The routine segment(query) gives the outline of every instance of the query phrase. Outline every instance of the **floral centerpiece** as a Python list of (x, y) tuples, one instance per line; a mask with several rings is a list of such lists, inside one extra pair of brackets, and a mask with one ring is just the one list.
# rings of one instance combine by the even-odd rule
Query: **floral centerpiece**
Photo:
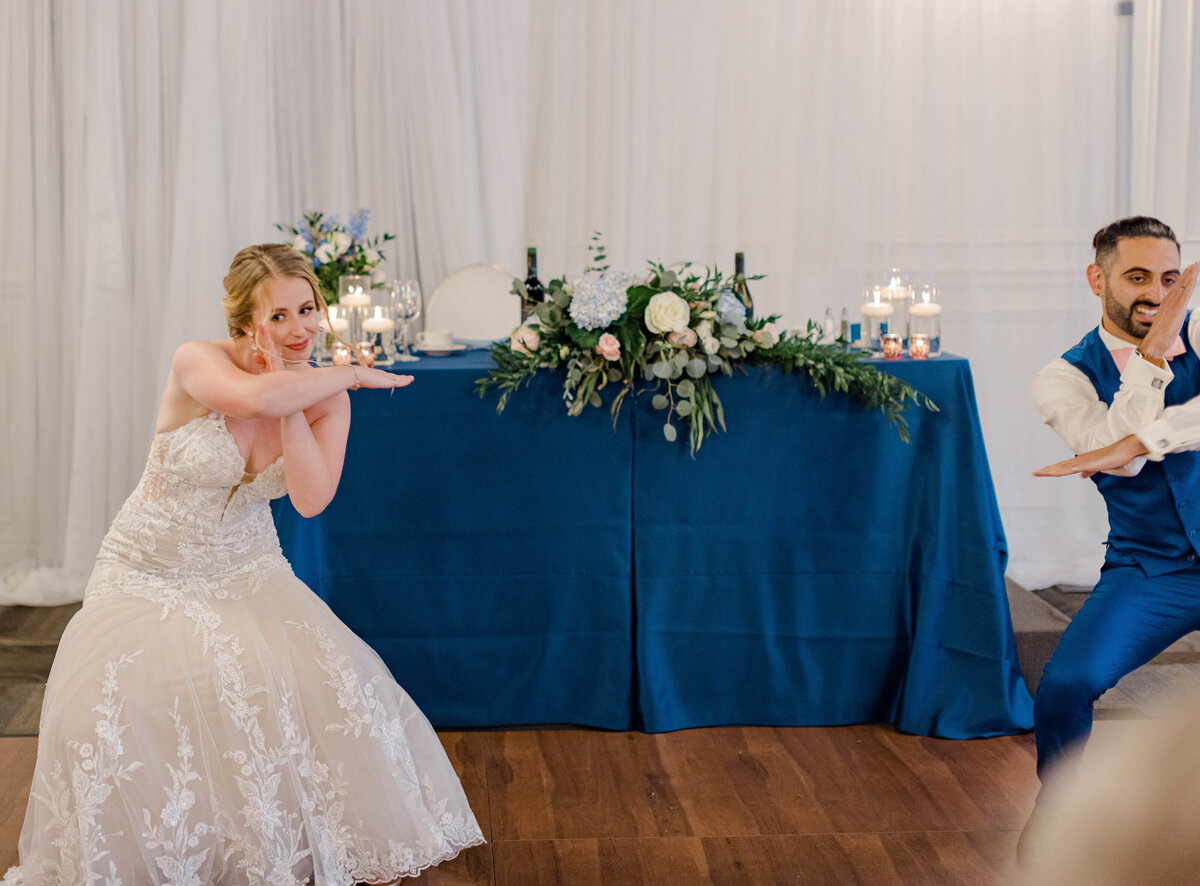
[(344, 275), (370, 275), (379, 278), (382, 273), (379, 267), (385, 260), (381, 246), (394, 238), (393, 234), (387, 233), (368, 239), (366, 235), (369, 210), (361, 209), (343, 226), (336, 215), (327, 217), (321, 212), (306, 213), (298, 225), (275, 224), (279, 230), (292, 236), (291, 247), (310, 258), (319, 281), (322, 295), (329, 305), (338, 302), (338, 279)]
[[(861, 361), (865, 353), (850, 349), (845, 342), (821, 343), (820, 330), (811, 320), (804, 335), (777, 334), (773, 326), (778, 316), (753, 319), (718, 269), (699, 269), (687, 264), (679, 272), (654, 263), (648, 278), (595, 266), (572, 284), (561, 278), (548, 283), (545, 301), (535, 307), (535, 321), (516, 328), (509, 342), (492, 346), (495, 367), (475, 385), (481, 397), (494, 387), (501, 389), (498, 412), (502, 412), (510, 396), (540, 371), (564, 370), (563, 398), (569, 415), (579, 415), (588, 406), (603, 406), (601, 391), (610, 384), (617, 388), (609, 406), (616, 423), (622, 403), (640, 381), (655, 393), (651, 404), (664, 414), (663, 434), (669, 442), (677, 439), (676, 421), (687, 427), (693, 457), (708, 434), (726, 428), (724, 409), (711, 381), (717, 373), (728, 375), (744, 364), (777, 366), (806, 373), (823, 397), (829, 389), (852, 396), (868, 408), (880, 408), (904, 441), (908, 443), (907, 424), (902, 414), (908, 401), (936, 411), (936, 404), (905, 382)], [(514, 279), (514, 294), (527, 298), (523, 282)], [(602, 247), (595, 247), (602, 261)]]

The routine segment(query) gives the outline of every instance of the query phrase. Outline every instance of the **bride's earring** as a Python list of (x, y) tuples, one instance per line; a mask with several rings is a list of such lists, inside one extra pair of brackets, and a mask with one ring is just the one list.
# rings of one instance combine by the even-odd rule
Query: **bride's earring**
[(259, 349), (255, 340), (252, 337), (251, 341), (250, 346), (251, 351), (257, 352)]

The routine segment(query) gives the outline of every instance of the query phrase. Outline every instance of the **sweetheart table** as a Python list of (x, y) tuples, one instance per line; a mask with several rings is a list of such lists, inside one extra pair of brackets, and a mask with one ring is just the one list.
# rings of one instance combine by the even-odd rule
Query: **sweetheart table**
[(730, 430), (707, 438), (694, 460), (683, 441), (668, 444), (646, 394), (627, 402), (615, 427), (606, 408), (567, 417), (557, 376), (540, 375), (497, 416), (495, 393), (481, 400), (472, 387), (492, 364), (488, 352), (468, 352), (397, 366), (417, 379), (401, 391), (354, 391), (346, 464), (338, 493), (323, 515), (304, 520), (283, 500), (274, 505), (281, 543), (297, 574), (375, 649), (433, 722), (444, 727), (569, 724), (655, 732), (715, 724), (810, 725), (886, 722), (905, 732), (964, 739), (1029, 729), (1032, 704), (1020, 674), (1003, 579), (1007, 550), (979, 423), (969, 362), (953, 356), (881, 365), (933, 398), (942, 411), (906, 410), (912, 444), (903, 444), (883, 417), (835, 394), (822, 399), (804, 377), (758, 367), (716, 381)]

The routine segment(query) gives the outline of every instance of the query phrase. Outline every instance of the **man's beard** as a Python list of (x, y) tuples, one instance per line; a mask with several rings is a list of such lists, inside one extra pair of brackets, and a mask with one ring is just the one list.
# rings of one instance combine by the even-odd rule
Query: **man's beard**
[(1111, 296), (1106, 286), (1104, 299), (1105, 313), (1109, 319), (1118, 329), (1135, 338), (1143, 339), (1150, 329), (1150, 323), (1137, 318), (1134, 313), (1136, 306), (1143, 304), (1150, 305), (1150, 302), (1137, 301), (1127, 307), (1123, 305)]

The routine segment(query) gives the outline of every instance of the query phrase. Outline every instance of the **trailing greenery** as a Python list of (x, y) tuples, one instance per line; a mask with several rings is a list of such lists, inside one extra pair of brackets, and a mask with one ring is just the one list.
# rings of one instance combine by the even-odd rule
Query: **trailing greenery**
[(879, 408), (905, 443), (909, 442), (907, 422), (903, 415), (908, 402), (935, 412), (940, 411), (933, 400), (903, 380), (862, 361), (871, 352), (851, 348), (843, 339), (833, 344), (819, 342), (820, 328), (810, 319), (805, 336), (784, 336), (772, 347), (759, 350), (749, 356), (746, 362), (753, 365), (772, 365), (781, 367), (787, 372), (802, 372), (808, 375), (813, 385), (823, 397), (830, 391), (850, 396), (867, 409)]

